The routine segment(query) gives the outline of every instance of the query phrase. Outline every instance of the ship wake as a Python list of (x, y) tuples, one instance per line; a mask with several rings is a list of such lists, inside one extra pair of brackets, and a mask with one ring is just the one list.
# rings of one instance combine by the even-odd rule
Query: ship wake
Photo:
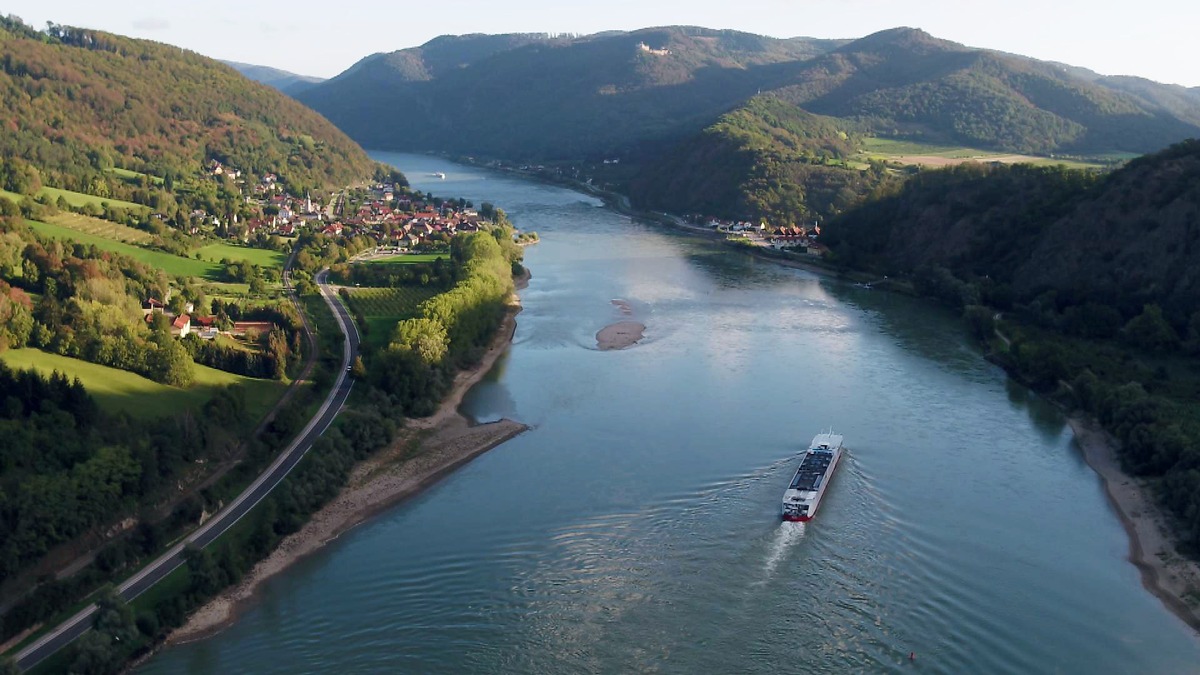
[(796, 522), (782, 521), (775, 532), (769, 544), (764, 564), (765, 577), (763, 583), (772, 578), (777, 568), (792, 547), (799, 543), (804, 537), (806, 524), (802, 522)]

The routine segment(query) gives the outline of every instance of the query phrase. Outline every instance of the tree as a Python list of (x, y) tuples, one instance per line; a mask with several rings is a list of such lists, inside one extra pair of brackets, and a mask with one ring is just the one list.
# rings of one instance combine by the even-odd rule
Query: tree
[(182, 344), (168, 333), (155, 333), (153, 338), (148, 360), (149, 376), (156, 381), (175, 386), (185, 387), (191, 384), (194, 379), (194, 365), (190, 355)]
[(352, 363), (351, 370), (351, 376), (359, 380), (365, 380), (367, 373), (366, 369), (361, 356), (360, 355), (356, 355)]
[(426, 364), (433, 365), (441, 362), (449, 347), (449, 339), (445, 328), (439, 320), (427, 318), (405, 319), (397, 324), (389, 349), (395, 351), (407, 351), (415, 353)]
[(1145, 304), (1141, 314), (1128, 322), (1122, 331), (1123, 339), (1136, 346), (1155, 351), (1163, 351), (1171, 349), (1177, 346), (1179, 342), (1179, 337), (1168, 321), (1164, 317), (1160, 306), (1153, 304)]

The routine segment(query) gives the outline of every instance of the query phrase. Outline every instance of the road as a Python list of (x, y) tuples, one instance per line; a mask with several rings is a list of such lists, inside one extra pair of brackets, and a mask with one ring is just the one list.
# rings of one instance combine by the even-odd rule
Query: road
[[(307, 452), (333, 421), (348, 397), (353, 385), (348, 371), (354, 357), (358, 352), (360, 337), (351, 317), (327, 283), (327, 269), (315, 277), (322, 295), (331, 308), (344, 335), (342, 367), (338, 371), (336, 383), (316, 414), (298, 436), (254, 482), (237, 498), (182, 541), (119, 586), (118, 591), (126, 601), (133, 600), (184, 563), (184, 549), (188, 546), (206, 546), (230, 528), (274, 489)], [(17, 654), (16, 663), (22, 670), (28, 670), (90, 629), (96, 606), (92, 604)]]

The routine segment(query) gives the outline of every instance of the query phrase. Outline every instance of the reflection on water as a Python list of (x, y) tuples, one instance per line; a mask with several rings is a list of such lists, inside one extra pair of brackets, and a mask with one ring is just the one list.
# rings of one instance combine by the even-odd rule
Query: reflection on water
[[(954, 314), (916, 300), (862, 289), (632, 222), (573, 193), (422, 157), (378, 155), (407, 171), (417, 188), (499, 205), (543, 240), (525, 252), (534, 277), (525, 292), (513, 348), (503, 365), (469, 394), (462, 408), (479, 419), (512, 416), (535, 427), (277, 578), (233, 630), (209, 640), (164, 651), (142, 672), (826, 672), (1197, 672), (1200, 645), (1142, 586), (1125, 557), (1127, 541), (1056, 411), (1013, 385), (971, 345)], [(781, 494), (811, 436), (829, 425), (845, 434), (849, 452), (831, 483), (818, 518), (802, 528), (779, 523)], [(595, 351), (594, 332), (614, 319), (613, 298), (625, 299), (647, 326), (647, 340), (632, 350)], [(440, 170), (447, 180), (422, 178)]]

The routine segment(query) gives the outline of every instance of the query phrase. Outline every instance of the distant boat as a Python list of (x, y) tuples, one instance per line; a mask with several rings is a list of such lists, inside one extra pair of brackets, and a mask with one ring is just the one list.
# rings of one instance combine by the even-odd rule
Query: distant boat
[(813, 440), (783, 497), (781, 514), (784, 520), (803, 522), (811, 520), (815, 515), (821, 500), (843, 452), (843, 436), (831, 432), (818, 434)]
[(429, 175), (433, 177), (440, 179), (444, 179), (446, 178), (446, 174), (442, 172), (436, 172)]

